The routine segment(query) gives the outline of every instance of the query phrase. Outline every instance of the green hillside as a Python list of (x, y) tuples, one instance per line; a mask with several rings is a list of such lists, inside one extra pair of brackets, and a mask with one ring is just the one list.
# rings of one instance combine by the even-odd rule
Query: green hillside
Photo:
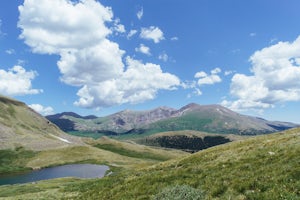
[(150, 132), (155, 133), (167, 131), (190, 130), (207, 131), (206, 125), (207, 125), (213, 122), (213, 118), (203, 117), (201, 116), (197, 113), (190, 113), (185, 115), (178, 117), (171, 118), (163, 120), (150, 124), (147, 131), (152, 131)]
[(300, 198), (300, 128), (274, 134), (259, 136), (214, 147), (199, 152), (185, 157), (157, 164), (150, 167), (143, 167), (125, 171), (118, 172), (99, 180), (84, 180), (64, 179), (45, 181), (33, 185), (31, 184), (0, 187), (0, 195), (5, 199), (42, 199), (114, 199), (161, 199), (155, 197), (168, 196), (174, 196), (174, 191), (176, 192), (175, 196), (180, 196), (185, 191), (188, 195), (193, 196), (198, 194), (205, 199), (284, 199), (296, 200)]
[(162, 191), (165, 187), (179, 185), (187, 185), (193, 188), (197, 188), (205, 193), (206, 199), (300, 199), (300, 128), (265, 136), (260, 136), (215, 147), (205, 150), (182, 159), (172, 161), (159, 164), (154, 167), (144, 169), (140, 169), (134, 172), (105, 178), (99, 181), (95, 181), (92, 186), (83, 184), (74, 186), (65, 192), (78, 191), (80, 195), (77, 199), (149, 199)]

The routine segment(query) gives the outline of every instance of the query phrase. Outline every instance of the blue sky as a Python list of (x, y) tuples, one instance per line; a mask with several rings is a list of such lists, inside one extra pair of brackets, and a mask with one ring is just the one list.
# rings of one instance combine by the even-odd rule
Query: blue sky
[(44, 115), (67, 111), (73, 111), (83, 115), (93, 114), (103, 116), (125, 109), (138, 110), (146, 110), (161, 106), (179, 108), (191, 102), (202, 104), (220, 104), (241, 113), (258, 116), (271, 120), (291, 121), (300, 123), (298, 111), (300, 110), (300, 2), (296, 0), (281, 1), (277, 0), (255, 0), (249, 1), (227, 0), (191, 0), (187, 1), (161, 0), (75, 0), (26, 0), (18, 1), (2, 0), (0, 4), (0, 94), (13, 97), (26, 103)]

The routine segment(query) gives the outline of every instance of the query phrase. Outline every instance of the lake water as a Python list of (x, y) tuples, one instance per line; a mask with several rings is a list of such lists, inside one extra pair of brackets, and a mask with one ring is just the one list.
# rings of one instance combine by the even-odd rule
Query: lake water
[(46, 168), (39, 170), (35, 170), (28, 173), (22, 174), (14, 174), (6, 176), (0, 176), (0, 185), (10, 184), (23, 183), (32, 182), (49, 179), (67, 177), (90, 178), (100, 178), (104, 176), (109, 167), (104, 165), (88, 164), (70, 164), (68, 165), (58, 166), (56, 167)]

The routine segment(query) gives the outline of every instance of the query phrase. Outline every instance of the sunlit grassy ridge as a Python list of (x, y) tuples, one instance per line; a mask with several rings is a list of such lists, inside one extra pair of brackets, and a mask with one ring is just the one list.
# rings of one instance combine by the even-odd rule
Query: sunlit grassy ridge
[(71, 136), (63, 132), (55, 125), (51, 123), (43, 117), (28, 107), (23, 103), (0, 95), (0, 140), (0, 149), (13, 149), (22, 146), (28, 149), (35, 150), (44, 150), (60, 148), (72, 146), (84, 145), (80, 138)]

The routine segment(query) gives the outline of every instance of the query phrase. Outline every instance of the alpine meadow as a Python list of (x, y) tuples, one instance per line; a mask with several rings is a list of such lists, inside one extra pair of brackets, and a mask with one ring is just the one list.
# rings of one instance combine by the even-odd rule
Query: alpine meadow
[(296, 0), (277, 1), (267, 0), (238, 1), (232, 0), (191, 0), (187, 1), (157, 0), (24, 0), (17, 1), (1, 0), (0, 8), (0, 200), (184, 200), (300, 200), (300, 25), (300, 2)]

